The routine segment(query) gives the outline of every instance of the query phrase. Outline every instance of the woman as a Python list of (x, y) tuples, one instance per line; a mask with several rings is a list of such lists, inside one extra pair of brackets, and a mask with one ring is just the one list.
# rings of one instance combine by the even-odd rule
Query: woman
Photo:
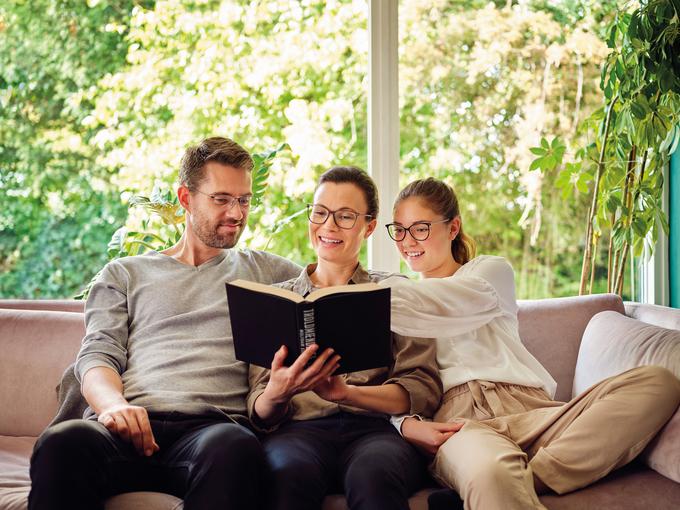
[(392, 328), (399, 334), (436, 337), (438, 362), (445, 395), (432, 423), (413, 417), (395, 421), (406, 439), (435, 455), (430, 469), (439, 482), (456, 490), (464, 500), (465, 508), (494, 509), (544, 508), (536, 495), (551, 489), (560, 494), (586, 486), (633, 459), (671, 416), (680, 402), (680, 383), (671, 372), (659, 367), (641, 367), (603, 381), (566, 404), (551, 400), (557, 384), (522, 344), (518, 334), (513, 269), (502, 257), (474, 256), (474, 243), (463, 231), (457, 199), (452, 189), (444, 183), (431, 178), (413, 182), (401, 191), (394, 205), (394, 223), (386, 226), (404, 261), (425, 279), (420, 282), (389, 280), (392, 289)]
[[(289, 367), (284, 367), (285, 347), (276, 354), (270, 371), (251, 365), (248, 406), (252, 421), (262, 429), (279, 428), (264, 439), (264, 448), (274, 476), (272, 507), (279, 509), (319, 509), (326, 493), (344, 490), (350, 509), (385, 510), (408, 509), (408, 496), (417, 489), (424, 469), (418, 451), (401, 438), (389, 421), (389, 414), (420, 413), (432, 415), (441, 400), (441, 385), (437, 373), (434, 344), (430, 341), (393, 335), (393, 361), (390, 367), (333, 377), (329, 377), (341, 361), (328, 350), (307, 366), (315, 352), (314, 347), (307, 350)], [(368, 175), (355, 167), (336, 167), (322, 175), (308, 211), (310, 240), (317, 256), (317, 262), (307, 266), (298, 278), (280, 285), (303, 295), (322, 287), (382, 280), (389, 275), (363, 269), (359, 263), (359, 253), (363, 242), (375, 229), (378, 210), (377, 188)], [(351, 320), (350, 316), (337, 320)]]

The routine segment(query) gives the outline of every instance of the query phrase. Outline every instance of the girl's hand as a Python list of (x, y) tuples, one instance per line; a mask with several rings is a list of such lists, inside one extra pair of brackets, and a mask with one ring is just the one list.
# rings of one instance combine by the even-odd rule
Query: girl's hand
[(320, 397), (328, 401), (335, 402), (343, 402), (348, 400), (350, 390), (350, 386), (347, 384), (342, 376), (330, 376), (319, 382), (312, 390)]
[(444, 443), (464, 426), (464, 422), (446, 423), (421, 421), (416, 418), (407, 418), (403, 421), (401, 430), (403, 437), (424, 452), (432, 456), (436, 455), (439, 448)]

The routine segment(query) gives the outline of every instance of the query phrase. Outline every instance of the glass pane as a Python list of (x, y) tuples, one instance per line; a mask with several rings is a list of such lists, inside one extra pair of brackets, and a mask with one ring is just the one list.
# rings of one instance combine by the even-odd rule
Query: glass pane
[[(564, 197), (555, 184), (559, 174), (529, 169), (535, 155), (528, 149), (540, 145), (542, 136), (557, 136), (578, 141), (577, 124), (601, 105), (601, 94), (598, 89), (600, 65), (608, 50), (603, 38), (606, 22), (612, 18), (615, 2), (476, 1), (436, 2), (421, 0), (401, 0), (399, 16), (399, 63), (401, 122), (401, 185), (424, 176), (437, 176), (453, 186), (458, 195), (465, 232), (476, 240), (479, 253), (505, 255), (516, 270), (518, 297), (542, 297), (578, 294), (586, 217), (589, 204), (585, 195)], [(597, 272), (594, 292), (599, 292), (606, 283)]]
[[(67, 297), (77, 293), (107, 260), (107, 243), (116, 229), (125, 224), (130, 231), (151, 231), (172, 242), (177, 231), (140, 206), (127, 212), (127, 201), (137, 195), (162, 200), (172, 198), (183, 149), (205, 137), (218, 135), (232, 138), (253, 152), (271, 151), (285, 143), (290, 147), (274, 158), (263, 205), (252, 208), (249, 226), (240, 245), (281, 253), (299, 262), (309, 262), (314, 258), (307, 241), (305, 212), (288, 221), (309, 202), (317, 175), (335, 164), (352, 164), (366, 168), (367, 28), (368, 7), (364, 0), (251, 1), (247, 0), (144, 1), (98, 2), (40, 0), (41, 9), (21, 1), (0, 5), (0, 47), (7, 48), (0, 56), (0, 133), (13, 133), (0, 150), (2, 208), (0, 212), (0, 294), (4, 297)], [(126, 246), (124, 237), (112, 245), (113, 255), (146, 250), (145, 245)], [(61, 260), (63, 271), (55, 271), (55, 256)], [(155, 238), (142, 238), (146, 244), (158, 243)]]

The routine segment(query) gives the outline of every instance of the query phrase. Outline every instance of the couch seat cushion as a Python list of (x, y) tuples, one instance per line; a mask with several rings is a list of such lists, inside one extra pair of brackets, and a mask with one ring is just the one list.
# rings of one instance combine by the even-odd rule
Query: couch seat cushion
[[(30, 457), (37, 437), (20, 437), (0, 436), (0, 510), (26, 510), (28, 494), (30, 490), (30, 479), (29, 475)], [(109, 499), (106, 504), (106, 510), (180, 510), (183, 506), (181, 500), (173, 496), (165, 494), (152, 492), (133, 492), (119, 495)]]
[(614, 472), (595, 484), (580, 490), (560, 496), (554, 494), (541, 496), (540, 501), (550, 510), (677, 510), (680, 499), (680, 485), (638, 463), (634, 462), (623, 468)]
[(4, 510), (25, 510), (30, 486), (29, 470), (30, 458), (36, 438), (32, 437), (18, 437), (0, 436), (0, 507)]

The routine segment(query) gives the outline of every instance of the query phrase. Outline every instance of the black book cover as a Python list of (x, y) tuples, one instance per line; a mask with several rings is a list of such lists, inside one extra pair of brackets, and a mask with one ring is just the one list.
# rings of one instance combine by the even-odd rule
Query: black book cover
[(228, 303), (236, 358), (242, 361), (269, 368), (275, 352), (283, 345), (287, 346), (289, 352), (284, 365), (290, 366), (304, 349), (313, 342), (319, 343), (319, 355), (326, 347), (332, 347), (341, 357), (337, 374), (389, 366), (392, 362), (390, 322), (390, 289), (373, 284), (351, 285), (321, 289), (310, 294), (306, 299), (291, 291), (256, 283), (239, 280), (226, 284)]

